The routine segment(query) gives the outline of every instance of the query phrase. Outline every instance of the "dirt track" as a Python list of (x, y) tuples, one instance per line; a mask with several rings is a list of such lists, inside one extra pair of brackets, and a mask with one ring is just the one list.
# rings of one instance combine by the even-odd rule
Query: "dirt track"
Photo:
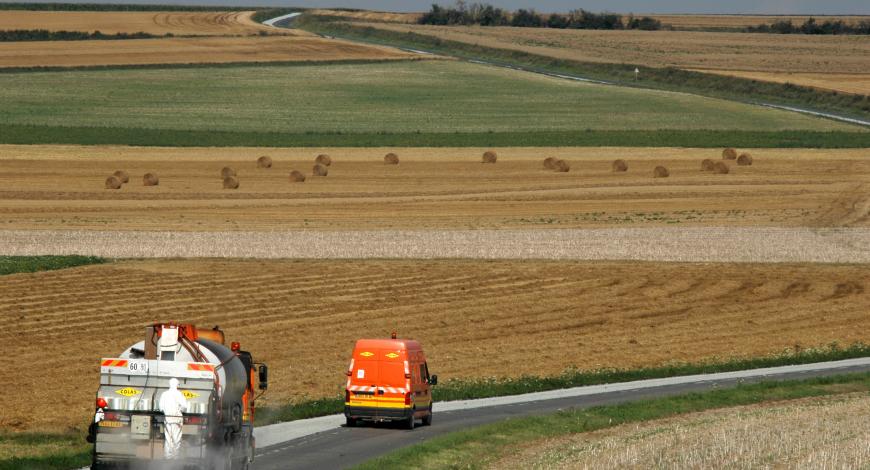
[(396, 328), (402, 336), (420, 339), (426, 348), (431, 368), (445, 380), (461, 377), (513, 377), (525, 374), (557, 374), (568, 368), (632, 367), (706, 358), (779, 353), (782, 349), (869, 340), (870, 272), (865, 265), (821, 265), (703, 264), (616, 262), (427, 260), (365, 261), (148, 260), (130, 261), (58, 271), (0, 277), (0, 321), (15, 327), (0, 330), (5, 355), (38, 367), (0, 369), (2, 383), (0, 427), (13, 430), (38, 429), (56, 431), (64, 426), (84, 426), (91, 411), (100, 357), (113, 356), (138, 339), (145, 324), (157, 321), (187, 321), (209, 326), (218, 325), (272, 368), (272, 386), (266, 396), (268, 404), (339, 394), (353, 341), (359, 337), (384, 336)]
[(647, 228), (568, 230), (393, 231), (335, 232), (311, 231), (283, 232), (111, 232), (85, 231), (0, 231), (1, 255), (47, 255), (76, 254), (120, 258), (189, 258), (193, 257), (277, 259), (423, 259), (446, 258), (491, 259), (622, 260), (701, 262), (745, 262), (870, 263), (870, 229), (732, 228)]

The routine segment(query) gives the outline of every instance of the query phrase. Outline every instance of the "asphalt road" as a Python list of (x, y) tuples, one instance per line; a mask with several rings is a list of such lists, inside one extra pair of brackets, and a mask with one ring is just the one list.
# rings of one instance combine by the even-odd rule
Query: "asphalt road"
[(640, 400), (736, 386), (740, 383), (753, 383), (768, 380), (782, 380), (801, 379), (870, 371), (870, 363), (834, 369), (819, 369), (780, 373), (757, 377), (708, 380), (702, 378), (695, 382), (607, 392), (596, 394), (461, 410), (439, 412), (436, 404), (433, 426), (419, 427), (412, 431), (401, 429), (395, 425), (374, 425), (366, 427), (349, 428), (343, 427), (292, 440), (259, 450), (253, 468), (257, 470), (272, 469), (337, 469), (350, 467), (402, 447), (419, 443), (443, 434), (515, 417), (545, 414), (569, 408), (582, 408)]

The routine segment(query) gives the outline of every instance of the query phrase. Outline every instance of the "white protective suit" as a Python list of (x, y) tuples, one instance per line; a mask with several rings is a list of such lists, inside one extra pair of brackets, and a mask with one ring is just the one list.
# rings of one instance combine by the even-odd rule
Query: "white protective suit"
[(162, 393), (159, 400), (159, 408), (163, 413), (165, 418), (164, 431), (165, 440), (164, 443), (164, 457), (168, 459), (177, 459), (180, 453), (183, 419), (182, 413), (188, 410), (188, 402), (181, 392), (177, 389), (179, 382), (177, 379), (173, 378), (169, 380), (169, 386), (168, 390)]

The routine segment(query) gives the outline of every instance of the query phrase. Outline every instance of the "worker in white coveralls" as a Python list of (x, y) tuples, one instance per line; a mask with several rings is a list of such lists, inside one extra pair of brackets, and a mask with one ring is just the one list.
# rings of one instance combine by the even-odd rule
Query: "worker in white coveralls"
[(163, 413), (165, 418), (164, 427), (164, 457), (167, 459), (173, 459), (178, 458), (181, 444), (183, 417), (182, 413), (188, 410), (188, 403), (185, 396), (177, 389), (179, 382), (175, 377), (169, 380), (169, 389), (161, 394), (159, 401), (159, 408)]

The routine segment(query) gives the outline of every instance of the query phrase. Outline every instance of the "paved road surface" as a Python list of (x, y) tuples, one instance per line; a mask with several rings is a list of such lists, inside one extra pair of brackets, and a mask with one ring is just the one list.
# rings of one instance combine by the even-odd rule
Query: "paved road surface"
[[(681, 394), (768, 380), (800, 379), (854, 372), (870, 372), (870, 358), (828, 363), (686, 377), (680, 377), (602, 386), (585, 387), (513, 397), (445, 403), (440, 406), (449, 410), (439, 410), (437, 402), (435, 418), (432, 427), (419, 427), (412, 431), (401, 429), (397, 426), (380, 425), (358, 428), (335, 427), (342, 419), (338, 416), (317, 418), (323, 431), (259, 449), (253, 469), (258, 470), (275, 469), (346, 468), (402, 447), (418, 443), (439, 435), (513, 417), (545, 414), (568, 408), (587, 407)], [(266, 435), (257, 438), (264, 443)], [(493, 403), (500, 403), (493, 406), (485, 406)]]

